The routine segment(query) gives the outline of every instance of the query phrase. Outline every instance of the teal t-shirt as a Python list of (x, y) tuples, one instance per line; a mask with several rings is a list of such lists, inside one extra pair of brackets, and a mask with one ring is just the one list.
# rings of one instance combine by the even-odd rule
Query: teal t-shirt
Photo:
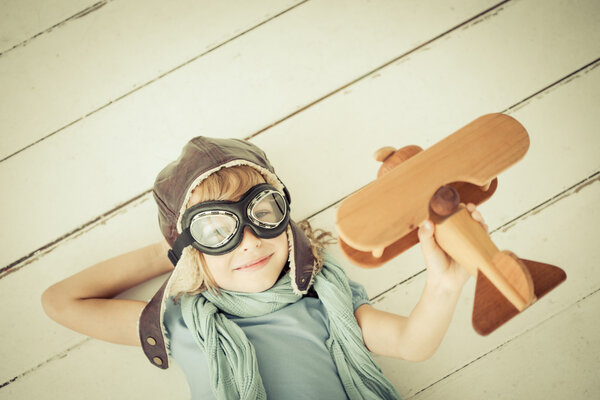
[[(259, 369), (268, 399), (347, 399), (344, 389), (325, 343), (329, 336), (329, 322), (326, 310), (318, 298), (305, 296), (297, 302), (264, 316), (244, 318), (228, 315), (230, 319), (239, 325), (255, 348)], [(181, 312), (180, 305), (168, 299), (163, 320), (170, 343), (169, 348), (170, 354), (185, 374), (189, 385), (192, 399), (214, 399), (210, 384), (208, 367), (205, 355), (195, 342), (184, 321)], [(354, 310), (370, 301), (363, 286), (350, 280)]]

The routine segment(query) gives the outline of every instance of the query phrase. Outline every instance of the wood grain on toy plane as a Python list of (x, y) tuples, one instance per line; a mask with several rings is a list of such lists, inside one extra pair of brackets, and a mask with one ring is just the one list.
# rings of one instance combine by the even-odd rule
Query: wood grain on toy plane
[(488, 114), (479, 118), (422, 152), (416, 155), (344, 200), (337, 212), (336, 226), (341, 239), (349, 246), (357, 250), (365, 252), (389, 246), (418, 227), (420, 223), (429, 217), (429, 201), (439, 187), (452, 182), (466, 182), (479, 186), (487, 184), (499, 174), (524, 156), (529, 146), (529, 137), (523, 126), (512, 117), (502, 114)]
[[(416, 228), (386, 247), (381, 257), (378, 258), (373, 256), (372, 252), (368, 251), (360, 251), (352, 247), (345, 243), (342, 237), (338, 238), (342, 252), (355, 264), (365, 268), (374, 268), (382, 265), (410, 248), (419, 242), (417, 234), (418, 228)], [(464, 182), (453, 182), (448, 185), (452, 187), (459, 193), (462, 202), (466, 204), (471, 203), (478, 205), (482, 203), (491, 197), (497, 188), (498, 180), (496, 177), (491, 183), (487, 191), (482, 191), (478, 186)], [(430, 216), (435, 221), (435, 215)]]

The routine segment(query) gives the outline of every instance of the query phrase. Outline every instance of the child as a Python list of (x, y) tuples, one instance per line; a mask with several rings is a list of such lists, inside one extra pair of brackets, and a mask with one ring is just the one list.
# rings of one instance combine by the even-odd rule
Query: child
[[(316, 236), (307, 224), (302, 228), (289, 218), (290, 195), (261, 150), (247, 141), (196, 137), (185, 146), (180, 157), (163, 169), (156, 179), (154, 193), (159, 211), (159, 224), (166, 241), (102, 262), (50, 287), (42, 296), (43, 306), (49, 316), (67, 327), (96, 338), (122, 344), (141, 345), (150, 361), (161, 368), (168, 368), (168, 354), (179, 363), (189, 382), (192, 398), (242, 399), (346, 399), (397, 399), (398, 394), (371, 357), (371, 352), (414, 361), (427, 359), (435, 352), (445, 334), (461, 290), (469, 275), (436, 245), (430, 220), (418, 229), (428, 272), (427, 282), (420, 300), (408, 318), (376, 310), (370, 305), (364, 288), (348, 279), (340, 265), (323, 251), (327, 235)], [(171, 270), (172, 274), (149, 303), (111, 298), (124, 290)], [(469, 205), (473, 218), (484, 223), (473, 205)]]

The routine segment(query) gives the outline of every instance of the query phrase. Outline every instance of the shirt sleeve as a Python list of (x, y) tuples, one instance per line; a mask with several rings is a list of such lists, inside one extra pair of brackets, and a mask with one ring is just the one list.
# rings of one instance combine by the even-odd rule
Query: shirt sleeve
[(368, 295), (364, 286), (360, 284), (349, 279), (349, 284), (352, 294), (352, 299), (353, 303), (354, 311), (359, 307), (364, 304), (371, 304), (369, 300)]

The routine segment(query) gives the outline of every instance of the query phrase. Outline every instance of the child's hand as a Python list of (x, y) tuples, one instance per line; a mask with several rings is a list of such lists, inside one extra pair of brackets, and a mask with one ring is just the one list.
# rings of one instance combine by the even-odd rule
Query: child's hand
[[(451, 258), (437, 243), (434, 236), (435, 227), (431, 220), (427, 219), (419, 228), (418, 234), (427, 267), (428, 275), (428, 281), (445, 289), (454, 291), (461, 290), (464, 285), (470, 276), (468, 272)], [(467, 208), (474, 220), (478, 221), (484, 228), (487, 232), (489, 227), (485, 224), (480, 212), (476, 210), (476, 206), (472, 203), (468, 203)]]

